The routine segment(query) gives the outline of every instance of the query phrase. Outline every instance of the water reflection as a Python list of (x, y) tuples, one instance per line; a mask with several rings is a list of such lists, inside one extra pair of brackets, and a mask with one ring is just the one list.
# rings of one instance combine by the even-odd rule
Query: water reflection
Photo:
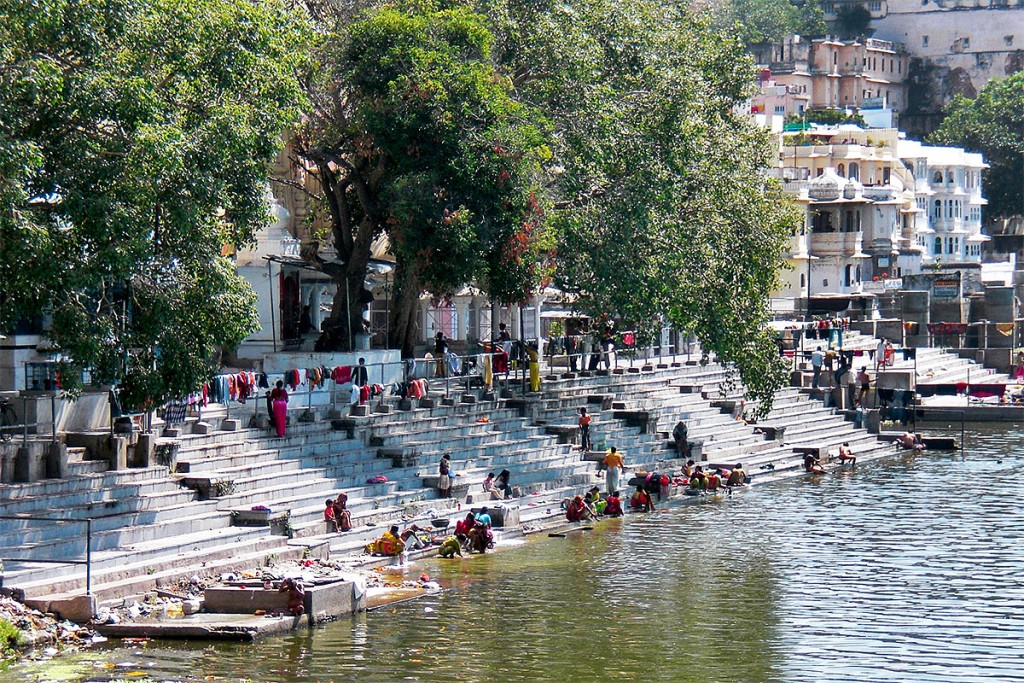
[[(124, 664), (113, 669), (96, 668), (96, 652), (64, 665), (72, 681), (108, 680), (133, 670), (146, 671), (153, 681), (329, 681), (358, 680), (473, 681), (512, 680), (782, 681), (1007, 680), (1022, 676), (1024, 617), (1021, 483), (1017, 480), (1024, 434), (981, 431), (970, 434), (969, 456), (934, 453), (859, 467), (857, 472), (753, 490), (727, 501), (657, 512), (645, 518), (602, 523), (594, 532), (532, 542), (513, 551), (464, 561), (428, 564), (425, 569), (455, 587), (447, 593), (259, 644), (152, 644), (144, 649), (116, 648), (99, 654), (100, 661)], [(0, 681), (53, 680), (45, 668), (35, 665), (0, 674)]]

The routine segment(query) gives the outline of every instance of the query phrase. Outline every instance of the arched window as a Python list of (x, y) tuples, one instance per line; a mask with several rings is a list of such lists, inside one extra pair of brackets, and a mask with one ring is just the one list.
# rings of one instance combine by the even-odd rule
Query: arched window
[(937, 219), (942, 217), (942, 205), (941, 200), (935, 199), (933, 206), (933, 218)]
[(851, 162), (849, 166), (849, 177), (855, 180), (859, 179), (859, 167), (857, 163)]
[(933, 178), (933, 184), (942, 184), (943, 180), (943, 176), (942, 171), (935, 171)]
[(935, 255), (942, 255), (942, 241), (941, 237), (937, 236), (934, 238), (933, 253)]
[(837, 169), (837, 174), (842, 177), (845, 177), (845, 165), (841, 163), (839, 163)]

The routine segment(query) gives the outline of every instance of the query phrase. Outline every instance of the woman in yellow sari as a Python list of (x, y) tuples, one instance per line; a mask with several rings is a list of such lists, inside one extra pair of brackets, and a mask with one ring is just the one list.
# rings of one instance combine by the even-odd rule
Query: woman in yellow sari
[(529, 361), (529, 368), (530, 388), (531, 392), (539, 392), (541, 383), (540, 378), (539, 356), (538, 349), (533, 345), (529, 345), (526, 350)]
[(398, 526), (394, 525), (379, 538), (367, 545), (365, 549), (367, 553), (374, 555), (393, 556), (398, 556), (405, 550), (405, 543), (400, 539)]

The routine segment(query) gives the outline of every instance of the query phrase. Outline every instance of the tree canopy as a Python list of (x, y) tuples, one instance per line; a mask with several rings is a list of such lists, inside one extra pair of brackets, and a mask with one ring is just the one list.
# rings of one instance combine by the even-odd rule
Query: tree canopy
[(229, 0), (36, 0), (0, 0), (0, 229), (0, 326), (45, 311), (53, 316), (48, 338), (64, 364), (61, 378), (64, 389), (75, 393), (82, 368), (91, 367), (95, 379), (121, 381), (126, 404), (137, 406), (194, 391), (215, 367), (217, 348), (234, 345), (256, 328), (253, 293), (222, 255), (223, 245), (246, 244), (267, 220), (266, 182), (284, 128), (296, 121), (303, 97), (296, 78), (305, 58), (306, 20), (275, 0), (254, 3)]
[(536, 110), (514, 99), (511, 81), (497, 69), (490, 52), (493, 38), (486, 17), (464, 3), (427, 1), (391, 3), (360, 16), (341, 33), (330, 37), (324, 48), (325, 68), (312, 90), (313, 112), (297, 137), (297, 153), (312, 163), (328, 208), (330, 229), (343, 266), (328, 262), (314, 249), (306, 256), (341, 282), (326, 336), (341, 346), (361, 315), (363, 278), (372, 240), (385, 233), (397, 262), (394, 336), (402, 348), (411, 353), (419, 296), (424, 289), (438, 296), (451, 295), (468, 282), (476, 282), (500, 303), (524, 300), (539, 278), (543, 263), (540, 250), (551, 247), (536, 182), (536, 168), (550, 153), (546, 150), (542, 118)]
[(802, 3), (795, 4), (787, 0), (716, 0), (707, 6), (715, 28), (720, 31), (733, 34), (745, 44), (780, 41), (789, 35), (820, 36), (828, 32), (824, 13), (818, 0), (806, 0)]
[(982, 88), (974, 100), (959, 95), (946, 106), (944, 122), (928, 141), (934, 144), (960, 146), (972, 152), (980, 152), (991, 167), (984, 172), (984, 192), (989, 204), (985, 209), (987, 215), (1002, 218), (1024, 214), (1024, 98), (1024, 72), (1019, 72), (1003, 79), (991, 81)]
[(664, 322), (696, 335), (725, 362), (734, 362), (751, 393), (767, 402), (782, 380), (776, 347), (761, 327), (768, 315), (768, 294), (775, 286), (783, 248), (797, 220), (776, 183), (765, 172), (772, 160), (767, 135), (734, 111), (747, 95), (753, 68), (740, 43), (713, 32), (706, 21), (673, 4), (653, 1), (577, 0), (572, 6), (509, 1), (498, 8), (496, 55), (516, 85), (516, 96), (545, 112), (551, 121), (553, 162), (544, 167), (552, 208), (548, 214), (559, 238), (555, 283), (578, 296), (577, 307), (596, 317), (616, 316), (637, 327), (648, 342)]

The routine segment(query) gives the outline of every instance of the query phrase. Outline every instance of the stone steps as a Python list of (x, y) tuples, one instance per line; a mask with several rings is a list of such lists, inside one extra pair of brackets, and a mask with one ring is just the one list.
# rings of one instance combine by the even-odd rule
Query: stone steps
[[(193, 502), (195, 498), (194, 492), (182, 489), (167, 481), (163, 481), (160, 486), (149, 492), (143, 491), (130, 492), (120, 488), (114, 487), (95, 492), (100, 495), (87, 498), (77, 497), (69, 497), (62, 500), (59, 510), (59, 516), (68, 519), (84, 519), (88, 517), (110, 516), (119, 514), (144, 512)], [(53, 500), (45, 497), (35, 497), (14, 500), (3, 504), (3, 515), (21, 515), (54, 516)], [(4, 533), (12, 522), (8, 520), (0, 520), (0, 533)]]
[[(119, 525), (109, 529), (94, 531), (92, 535), (92, 551), (129, 549), (135, 554), (139, 545), (154, 542), (160, 542), (181, 536), (229, 527), (231, 523), (230, 515), (215, 510), (211, 510), (171, 519), (154, 519), (141, 525), (133, 526)], [(77, 555), (84, 556), (85, 538), (85, 529), (83, 524), (66, 524), (70, 533), (63, 533), (56, 537), (49, 537), (45, 531), (40, 531), (37, 543), (31, 540), (35, 534), (25, 533), (17, 546), (18, 551), (11, 550), (11, 557), (34, 557), (39, 559), (58, 560)], [(55, 525), (41, 528), (60, 528)]]
[[(256, 428), (180, 436), (177, 459), (190, 472), (169, 478), (166, 468), (87, 475), (62, 482), (77, 490), (76, 515), (115, 499), (131, 500), (133, 489), (140, 506), (103, 519), (94, 542), (99, 576), (110, 592), (130, 590), (200, 567), (225, 566), (243, 556), (251, 565), (272, 553), (301, 551), (301, 546), (326, 540), (334, 552), (359, 549), (394, 520), (425, 518), (421, 510), (432, 506), (455, 521), (457, 500), (437, 499), (433, 480), (441, 452), (452, 451), (459, 489), (467, 485), (476, 498), (485, 473), (509, 469), (513, 484), (529, 494), (517, 500), (524, 520), (547, 515), (547, 507), (600, 481), (594, 464), (522, 413), (548, 425), (576, 425), (579, 407), (586, 405), (594, 418), (593, 437), (623, 450), (629, 467), (677, 472), (678, 464), (664, 435), (680, 418), (689, 421), (691, 439), (703, 439), (709, 461), (775, 462), (778, 468), (801, 467), (802, 461), (789, 444), (768, 440), (710, 403), (706, 396), (738, 397), (741, 388), (726, 388), (727, 371), (715, 364), (544, 382), (544, 392), (527, 396), (529, 407), (500, 401), (466, 403), (345, 418), (355, 438), (324, 420), (311, 423), (292, 422), (284, 438)], [(781, 392), (766, 422), (785, 423), (795, 437), (812, 439), (824, 430), (864, 451), (872, 441), (824, 408), (793, 391)], [(291, 512), (290, 527), (298, 541), (290, 547), (266, 528), (231, 527), (233, 510), (249, 510), (254, 504)], [(82, 568), (52, 565), (8, 579), (9, 586), (33, 580), (33, 590), (50, 581), (56, 591), (73, 590)], [(324, 534), (323, 499), (332, 498), (345, 489), (357, 531), (349, 534)], [(658, 418), (658, 428), (647, 433), (586, 400), (591, 395), (610, 396), (634, 410), (645, 410)], [(221, 496), (202, 503), (189, 499), (195, 493), (176, 489), (175, 480), (191, 478), (195, 481), (231, 483)], [(37, 550), (73, 558), (83, 550), (81, 539), (37, 536)], [(28, 495), (47, 495), (61, 488), (41, 481)], [(380, 449), (405, 450), (405, 459), (379, 457)], [(366, 485), (366, 480), (377, 473), (389, 477), (387, 484)], [(452, 385), (452, 399), (459, 400), (461, 390)], [(0, 486), (0, 500), (13, 496)], [(35, 500), (24, 504), (34, 510)]]
[[(101, 601), (146, 592), (181, 577), (214, 574), (235, 569), (251, 569), (273, 555), (278, 561), (297, 560), (303, 556), (303, 548), (289, 546), (285, 537), (266, 534), (265, 530), (245, 530), (247, 538), (232, 540), (227, 536), (215, 538), (213, 547), (185, 546), (176, 554), (106, 567), (100, 562), (93, 562), (92, 579), (93, 594)], [(72, 566), (56, 577), (33, 579), (16, 584), (30, 597), (44, 597), (51, 600), (61, 599), (81, 594), (85, 588), (85, 572), (83, 566)]]
[(71, 476), (63, 479), (49, 479), (28, 483), (20, 483), (0, 484), (0, 502), (32, 497), (63, 498), (66, 494), (92, 490), (105, 487), (126, 485), (130, 487), (133, 483), (167, 477), (167, 468), (162, 466), (145, 468), (135, 468), (119, 471), (109, 471)]

